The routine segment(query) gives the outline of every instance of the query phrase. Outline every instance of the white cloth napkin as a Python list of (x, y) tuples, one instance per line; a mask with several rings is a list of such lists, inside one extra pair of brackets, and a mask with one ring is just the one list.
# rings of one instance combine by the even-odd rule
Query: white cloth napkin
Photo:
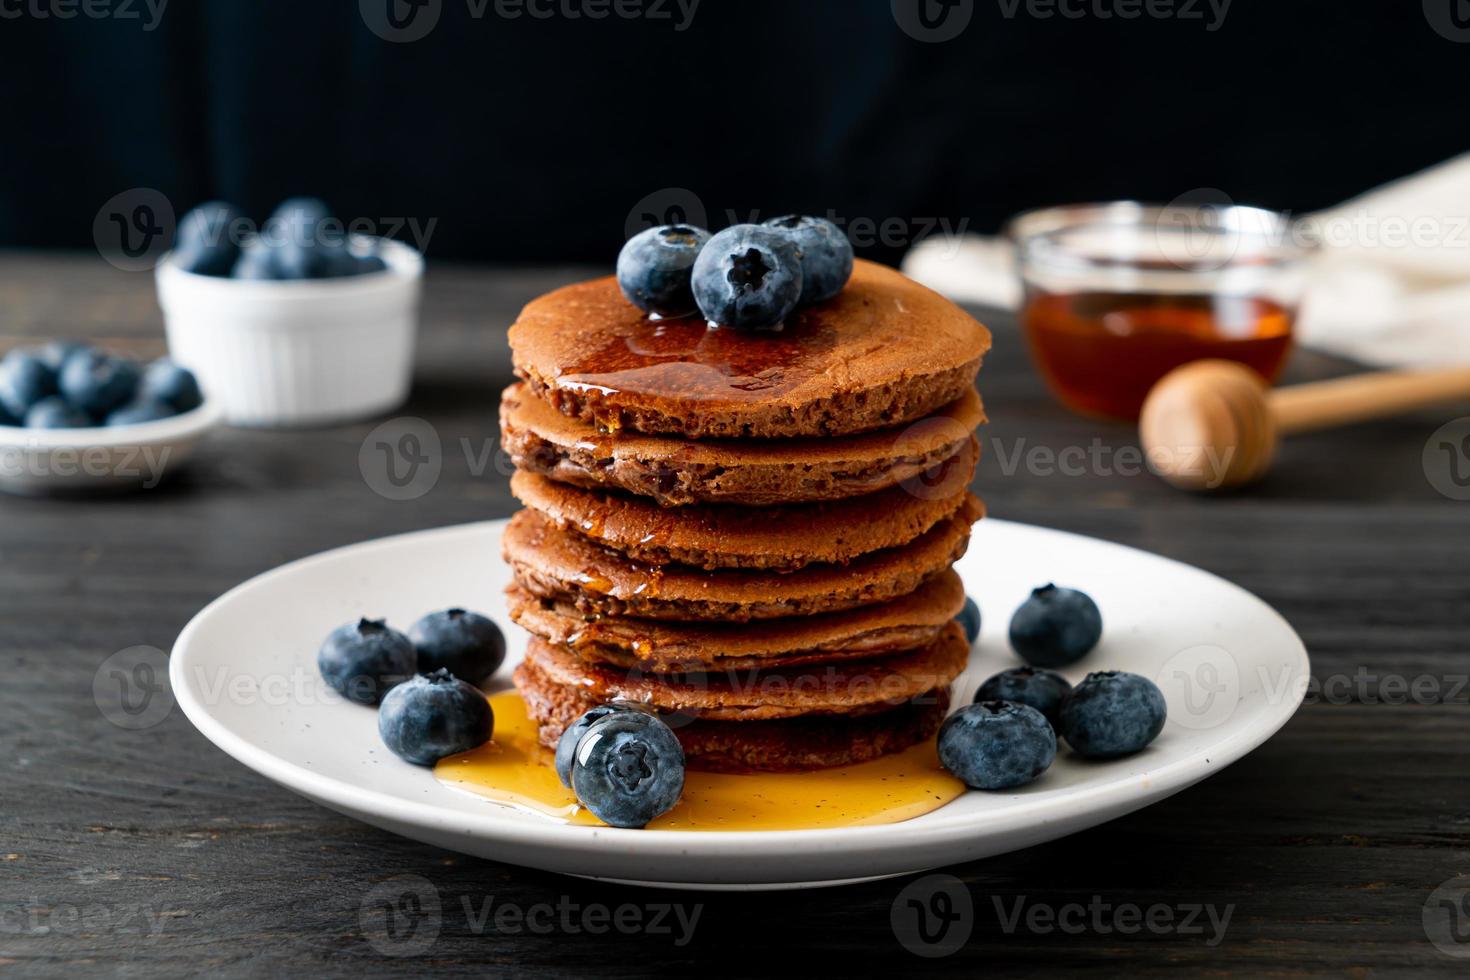
[[(1379, 367), (1425, 367), (1470, 361), (1470, 153), (1381, 187), (1334, 207), (1298, 219), (1323, 245), (1311, 262), (1296, 335), (1303, 344)], [(966, 235), (928, 238), (909, 251), (902, 265), (906, 274), (959, 301), (1016, 309), (1021, 292), (1011, 245), (1005, 238)]]

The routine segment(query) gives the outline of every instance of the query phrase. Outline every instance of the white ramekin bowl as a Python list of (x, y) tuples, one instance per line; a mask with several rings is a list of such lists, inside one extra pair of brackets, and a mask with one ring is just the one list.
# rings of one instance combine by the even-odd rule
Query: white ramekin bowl
[(220, 405), (229, 424), (248, 426), (316, 425), (368, 418), (394, 409), (406, 400), (411, 382), (423, 258), (415, 249), (397, 241), (381, 240), (379, 253), (388, 265), (387, 271), (325, 280), (269, 281), (207, 277), (182, 270), (166, 255), (156, 269), (157, 290), (165, 318), (170, 356), (196, 373), (203, 389)]

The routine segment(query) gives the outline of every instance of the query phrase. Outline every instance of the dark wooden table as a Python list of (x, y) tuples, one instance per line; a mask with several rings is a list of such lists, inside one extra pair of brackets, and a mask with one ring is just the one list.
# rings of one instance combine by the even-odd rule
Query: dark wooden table
[[(980, 383), (994, 418), (978, 483), (994, 515), (1079, 531), (1186, 560), (1240, 583), (1278, 608), (1305, 638), (1321, 688), (1269, 744), (1208, 781), (1144, 811), (1061, 841), (950, 870), (973, 896), (973, 930), (967, 945), (945, 958), (919, 958), (896, 940), (889, 914), (905, 879), (818, 892), (742, 896), (654, 892), (590, 883), (459, 856), (389, 835), (309, 803), (255, 775), (208, 744), (176, 708), (157, 726), (131, 731), (109, 724), (94, 697), (93, 676), (108, 655), (136, 644), (168, 649), (186, 620), (221, 591), (283, 562), (365, 538), (504, 515), (513, 509), (503, 477), (448, 453), (438, 486), (417, 501), (393, 502), (373, 492), (359, 473), (358, 450), (371, 424), (302, 432), (220, 431), (181, 480), (129, 497), (81, 500), (0, 499), (0, 968), (38, 976), (199, 973), (356, 976), (424, 970), (453, 974), (637, 976), (652, 973), (1017, 973), (1066, 967), (1100, 973), (1463, 973), (1470, 945), (1470, 904), (1450, 909), (1470, 884), (1470, 729), (1466, 677), (1470, 669), (1470, 504), (1444, 498), (1427, 483), (1420, 452), (1437, 425), (1470, 412), (1468, 405), (1294, 441), (1267, 482), (1248, 493), (1206, 499), (1178, 494), (1147, 475), (1046, 473), (999, 463), (1020, 448), (1130, 444), (1131, 431), (1073, 417), (1048, 399), (1007, 316), (991, 316), (998, 342)], [(434, 268), (428, 276), (416, 390), (404, 413), (430, 419), (447, 444), (495, 437), (495, 395), (510, 376), (503, 331), (523, 302), (577, 271)], [(162, 329), (149, 275), (119, 272), (92, 258), (0, 254), (0, 329), (7, 343), (76, 335), (144, 355), (162, 352)], [(371, 910), (396, 876), (421, 876), (439, 901), (438, 936), (425, 943), (427, 906), (409, 906), (392, 934)], [(587, 909), (652, 920), (666, 902), (699, 916), (695, 930), (585, 931)], [(1292, 379), (1335, 374), (1346, 366), (1298, 352)]]

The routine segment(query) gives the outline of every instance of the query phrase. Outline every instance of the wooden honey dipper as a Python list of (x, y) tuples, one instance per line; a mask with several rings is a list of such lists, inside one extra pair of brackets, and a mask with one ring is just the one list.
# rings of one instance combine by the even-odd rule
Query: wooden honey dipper
[(1171, 371), (1153, 387), (1143, 407), (1140, 422), (1140, 439), (1153, 469), (1175, 487), (1196, 490), (1236, 486), (1256, 480), (1267, 472), (1281, 436), (1335, 427), (1388, 416), (1470, 396), (1470, 366), (1423, 371), (1370, 372), (1339, 379), (1271, 389), (1259, 374), (1238, 362), (1211, 359), (1194, 362)]

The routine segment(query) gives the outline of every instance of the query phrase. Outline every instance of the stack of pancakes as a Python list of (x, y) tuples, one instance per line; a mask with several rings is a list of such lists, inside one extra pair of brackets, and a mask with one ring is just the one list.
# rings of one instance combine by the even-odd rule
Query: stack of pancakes
[(511, 488), (524, 505), (505, 531), (504, 554), (515, 574), (509, 597), (511, 616), (534, 636), (514, 680), (549, 747), (571, 721), (598, 703), (632, 699), (665, 713), (684, 746), (689, 768), (719, 771), (791, 771), (855, 763), (898, 751), (934, 734), (948, 706), (949, 684), (967, 664), (968, 644), (954, 617), (964, 605), (963, 587), (950, 565), (962, 555), (982, 505), (967, 490), (979, 454), (973, 431), (984, 419), (973, 381), (989, 343), (988, 331), (953, 304), (888, 268), (860, 261), (841, 295), (793, 315), (780, 330), (743, 332), (690, 319), (653, 319), (623, 299), (612, 277), (565, 287), (531, 302), (509, 332), (519, 383), (505, 390), (501, 406), (502, 445), (518, 467)]

